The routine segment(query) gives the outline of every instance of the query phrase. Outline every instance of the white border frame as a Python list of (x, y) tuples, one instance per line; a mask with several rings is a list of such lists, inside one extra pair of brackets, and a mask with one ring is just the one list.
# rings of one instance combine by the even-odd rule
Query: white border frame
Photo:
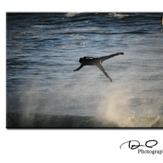
[(128, 140), (136, 139), (143, 142), (149, 139), (156, 139), (159, 143), (159, 147), (163, 149), (163, 142), (162, 138), (163, 134), (163, 130), (127, 130), (121, 129), (117, 130), (113, 129), (101, 130), (50, 130), (10, 130), (6, 129), (6, 67), (5, 63), (6, 59), (6, 12), (63, 12), (67, 11), (80, 12), (110, 12), (114, 11), (123, 12), (163, 12), (162, 4), (162, 0), (158, 0), (154, 1), (150, 0), (138, 0), (134, 1), (128, 0), (77, 0), (29, 0), (25, 1), (21, 0), (1, 0), (0, 9), (0, 19), (1, 25), (0, 34), (1, 38), (0, 61), (1, 68), (0, 69), (0, 98), (1, 107), (0, 110), (0, 153), (1, 155), (0, 160), (6, 163), (22, 163), (37, 162), (42, 163), (46, 162), (51, 163), (55, 162), (60, 163), (92, 162), (102, 162), (103, 163), (123, 161), (128, 162), (130, 161), (135, 162), (155, 162), (159, 163), (162, 162), (162, 155), (139, 155), (132, 151), (123, 151), (119, 149), (120, 144)]

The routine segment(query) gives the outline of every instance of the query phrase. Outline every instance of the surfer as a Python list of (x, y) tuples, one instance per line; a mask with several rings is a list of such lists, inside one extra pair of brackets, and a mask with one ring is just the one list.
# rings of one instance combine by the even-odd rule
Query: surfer
[(80, 70), (83, 66), (90, 65), (96, 65), (105, 75), (112, 83), (112, 80), (105, 70), (102, 65), (102, 62), (115, 56), (120, 55), (124, 55), (124, 54), (123, 52), (120, 52), (106, 56), (98, 57), (99, 58), (89, 57), (84, 57), (79, 59), (79, 61), (81, 64), (79, 67), (74, 70), (75, 71), (76, 71)]

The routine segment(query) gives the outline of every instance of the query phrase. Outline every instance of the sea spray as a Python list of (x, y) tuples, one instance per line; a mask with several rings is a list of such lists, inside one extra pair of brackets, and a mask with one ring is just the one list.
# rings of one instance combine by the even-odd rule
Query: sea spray
[(102, 101), (101, 102), (98, 108), (97, 115), (98, 117), (103, 119), (109, 121), (116, 123), (119, 127), (132, 127), (131, 120), (132, 116), (134, 116), (134, 115), (131, 110), (129, 106), (129, 101), (130, 97), (126, 95), (125, 94), (122, 90), (120, 91), (112, 91), (110, 95), (106, 95)]
[[(62, 114), (67, 115), (82, 115), (80, 116), (89, 115), (93, 116), (92, 115), (95, 110), (98, 103), (97, 99), (99, 98), (102, 91), (102, 88), (100, 92), (99, 91), (99, 90), (95, 88), (98, 87), (99, 83), (97, 82), (99, 81), (98, 76), (100, 76), (93, 71), (97, 71), (95, 66), (95, 70), (92, 69), (86, 73), (84, 71), (76, 74), (72, 72), (70, 75), (70, 79), (63, 80), (61, 79), (56, 84), (54, 80), (54, 85), (47, 89), (43, 88), (41, 88), (41, 84), (40, 83), (36, 81), (32, 81), (27, 83), (27, 87), (23, 90), (24, 94), (20, 97), (22, 111), (27, 117), (30, 113), (34, 113), (36, 112), (44, 114), (58, 115)], [(40, 80), (44, 80), (44, 79), (40, 77), (39, 76)]]
[[(145, 83), (141, 83), (139, 82), (140, 80), (139, 76), (137, 77), (138, 72), (136, 71), (138, 70), (133, 67), (131, 67), (131, 69), (124, 72), (122, 77), (120, 81), (116, 81), (111, 84), (113, 85), (110, 85), (110, 91), (106, 93), (106, 91), (103, 95), (103, 98), (100, 100), (96, 115), (100, 120), (100, 118), (105, 121), (109, 121), (113, 122), (119, 126), (120, 127), (151, 127), (155, 125), (160, 119), (161, 109), (162, 103), (160, 99), (150, 99), (146, 94), (140, 93), (140, 90), (142, 90)], [(158, 108), (153, 109), (155, 105)]]

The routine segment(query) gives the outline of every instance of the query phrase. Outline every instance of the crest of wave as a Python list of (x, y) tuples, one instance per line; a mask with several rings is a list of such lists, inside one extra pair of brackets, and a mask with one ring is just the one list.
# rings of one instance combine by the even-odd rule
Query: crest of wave
[(74, 17), (79, 13), (73, 12), (68, 12), (68, 14), (67, 12), (65, 16), (68, 17)]
[(112, 12), (108, 14), (109, 17), (113, 17), (121, 19), (122, 18), (129, 16), (128, 14), (120, 13)]

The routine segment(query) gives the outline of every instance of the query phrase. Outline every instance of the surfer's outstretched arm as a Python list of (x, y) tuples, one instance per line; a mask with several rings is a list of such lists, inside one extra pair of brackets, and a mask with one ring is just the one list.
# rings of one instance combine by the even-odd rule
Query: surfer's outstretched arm
[(105, 70), (101, 64), (98, 64), (97, 66), (105, 75), (112, 83), (112, 80)]
[(123, 52), (120, 52), (106, 56), (101, 57), (99, 58), (102, 62), (106, 60), (115, 56), (121, 55), (125, 55), (124, 54)]
[(77, 71), (81, 69), (84, 65), (82, 64), (76, 69), (72, 71)]

